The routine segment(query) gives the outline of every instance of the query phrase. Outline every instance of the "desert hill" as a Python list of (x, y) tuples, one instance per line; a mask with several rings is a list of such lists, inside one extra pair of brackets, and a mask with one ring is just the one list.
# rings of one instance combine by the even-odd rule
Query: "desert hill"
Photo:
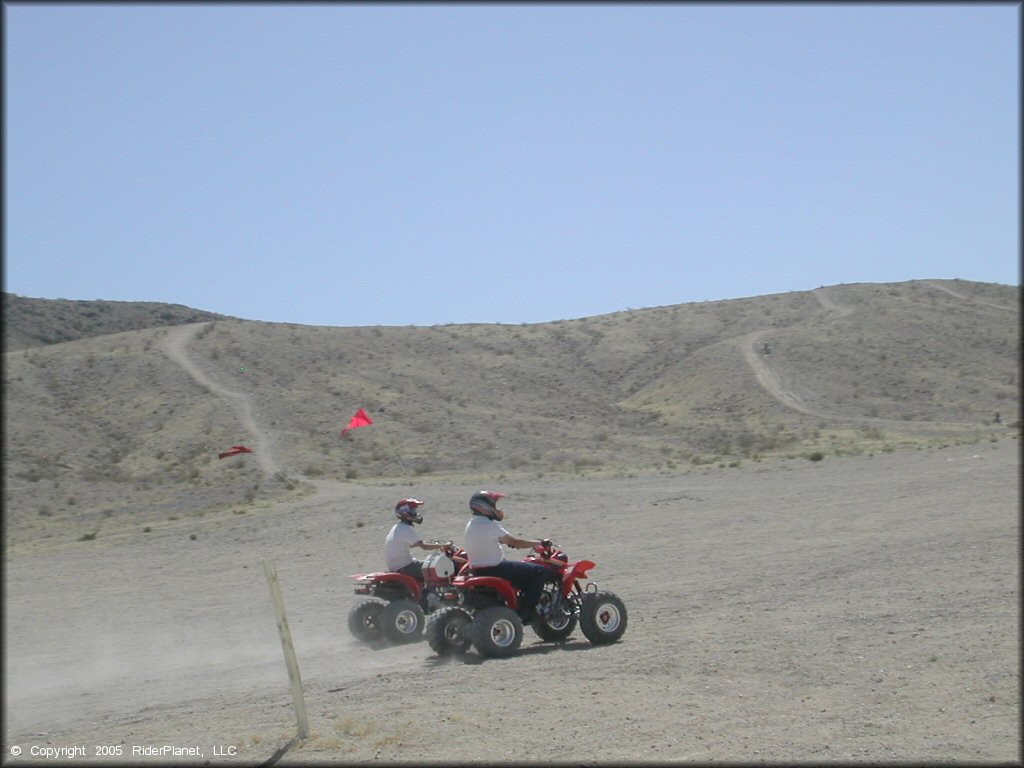
[[(1001, 439), (1019, 430), (1019, 291), (1013, 286), (949, 280), (918, 280), (891, 284), (847, 284), (736, 300), (679, 304), (541, 324), (459, 324), (425, 327), (321, 327), (239, 320), (169, 305), (101, 308), (118, 302), (61, 302), (5, 296), (4, 462), (8, 544), (27, 541), (66, 518), (69, 535), (90, 537), (121, 526), (149, 527), (191, 515), (230, 509), (241, 514), (279, 495), (300, 493), (319, 478), (406, 484), (420, 475), (455, 476), (486, 484), (513, 473), (598, 475), (721, 470), (747, 462), (799, 455), (813, 459)], [(338, 434), (359, 406), (376, 422), (341, 439)], [(256, 453), (219, 461), (217, 453), (241, 441)]]
[(31, 298), (3, 292), (4, 349), (10, 351), (141, 329), (224, 319), (223, 315), (189, 308), (181, 305), (152, 302), (57, 300)]

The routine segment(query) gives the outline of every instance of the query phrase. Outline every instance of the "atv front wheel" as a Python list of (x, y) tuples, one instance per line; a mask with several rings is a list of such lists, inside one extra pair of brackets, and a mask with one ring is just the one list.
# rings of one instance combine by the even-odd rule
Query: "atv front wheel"
[(472, 646), (472, 639), (470, 630), (472, 622), (472, 616), (463, 609), (455, 607), (448, 607), (440, 610), (431, 616), (426, 629), (427, 640), (432, 650), (440, 656), (452, 654), (461, 655), (467, 653)]
[(489, 607), (481, 610), (475, 615), (471, 628), (474, 648), (484, 657), (506, 657), (514, 654), (521, 644), (523, 636), (523, 624), (517, 613), (505, 605)]
[[(559, 642), (568, 638), (576, 628), (578, 621), (574, 612), (574, 603), (568, 598), (562, 598), (555, 593), (548, 591), (542, 597), (537, 608), (546, 607), (551, 612), (541, 616), (537, 616), (531, 623), (535, 632), (542, 640), (550, 642)], [(551, 604), (554, 603), (554, 607), (550, 609)]]
[(348, 615), (348, 627), (352, 635), (358, 640), (364, 642), (373, 642), (382, 638), (382, 631), (380, 617), (386, 603), (376, 600), (364, 600), (352, 607)]
[(402, 598), (388, 603), (381, 613), (380, 620), (384, 636), (392, 642), (401, 644), (414, 642), (420, 639), (423, 633), (425, 621), (423, 610), (418, 604), (409, 599)]
[(627, 624), (627, 613), (624, 603), (612, 592), (590, 592), (584, 596), (581, 608), (580, 626), (584, 635), (594, 644), (604, 644), (616, 642), (624, 634)]

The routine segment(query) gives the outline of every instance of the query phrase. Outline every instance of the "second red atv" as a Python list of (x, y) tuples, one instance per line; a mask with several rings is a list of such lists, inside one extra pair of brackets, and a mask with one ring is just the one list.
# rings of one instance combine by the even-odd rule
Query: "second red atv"
[(445, 599), (458, 568), (465, 563), (464, 555), (457, 562), (455, 546), (449, 544), (442, 549), (432, 552), (424, 561), (422, 581), (404, 573), (392, 572), (380, 572), (353, 574), (349, 577), (356, 580), (354, 590), (356, 594), (371, 597), (354, 604), (348, 615), (348, 628), (356, 639), (366, 642), (385, 640), (395, 643), (408, 643), (420, 640), (423, 635), (426, 615), (451, 602)]

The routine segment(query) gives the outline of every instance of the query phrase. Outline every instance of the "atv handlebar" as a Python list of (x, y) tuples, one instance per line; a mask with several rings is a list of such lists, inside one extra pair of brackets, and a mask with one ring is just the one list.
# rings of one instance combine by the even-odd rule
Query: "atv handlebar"
[[(546, 558), (550, 557), (555, 552), (561, 550), (560, 546), (556, 544), (551, 540), (546, 538), (541, 540), (540, 546), (531, 547), (531, 550), (538, 553)], [(451, 558), (460, 549), (451, 540), (431, 540), (429, 543), (437, 545), (441, 545), (440, 549)]]
[(453, 542), (449, 540), (433, 540), (427, 543), (430, 543), (436, 545), (440, 545), (439, 549), (448, 555), (450, 558), (457, 549)]
[(561, 550), (560, 546), (554, 543), (549, 539), (542, 539), (540, 545), (532, 548), (533, 551), (538, 553), (546, 558), (550, 558), (551, 555), (557, 551)]

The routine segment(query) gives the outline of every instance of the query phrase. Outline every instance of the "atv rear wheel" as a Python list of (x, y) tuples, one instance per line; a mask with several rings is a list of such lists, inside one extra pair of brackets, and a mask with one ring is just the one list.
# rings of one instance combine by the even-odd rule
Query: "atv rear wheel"
[(364, 642), (373, 642), (382, 638), (383, 634), (380, 619), (381, 614), (386, 604), (377, 600), (364, 600), (353, 606), (348, 615), (348, 627), (352, 635), (358, 640)]
[(489, 657), (506, 657), (514, 654), (521, 644), (523, 636), (523, 626), (522, 621), (516, 612), (505, 606), (491, 606), (476, 613), (471, 626), (473, 645), (482, 656)]
[(625, 631), (627, 624), (627, 613), (624, 603), (612, 592), (590, 592), (584, 596), (581, 608), (580, 626), (585, 636), (594, 644), (604, 644), (616, 642)]
[(403, 598), (388, 603), (381, 613), (380, 620), (384, 636), (392, 642), (400, 644), (415, 642), (421, 639), (424, 630), (425, 620), (422, 608), (412, 600)]
[(455, 607), (448, 607), (440, 610), (431, 616), (426, 629), (427, 640), (432, 650), (440, 656), (453, 654), (462, 655), (469, 651), (472, 646), (471, 625), (473, 620), (471, 615), (463, 609)]

